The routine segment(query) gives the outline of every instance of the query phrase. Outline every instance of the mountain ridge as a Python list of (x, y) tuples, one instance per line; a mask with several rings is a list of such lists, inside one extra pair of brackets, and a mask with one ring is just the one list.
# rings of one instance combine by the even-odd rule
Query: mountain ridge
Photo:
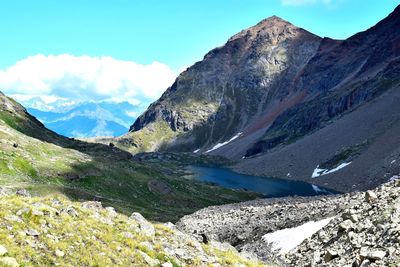
[[(198, 62), (181, 74), (170, 88), (140, 116), (131, 127), (129, 133), (116, 140), (123, 146), (129, 142), (135, 145), (124, 147), (132, 152), (149, 151), (177, 151), (205, 153), (227, 157), (240, 162), (239, 166), (255, 166), (251, 162), (253, 158), (273, 153), (325, 127), (344, 115), (350, 113), (386, 92), (398, 86), (398, 58), (400, 54), (399, 33), (392, 30), (400, 27), (399, 6), (390, 15), (369, 29), (354, 35), (345, 40), (337, 40), (319, 37), (284, 20), (276, 17), (267, 18), (256, 25), (242, 31), (230, 38), (224, 46), (216, 48), (207, 53), (202, 61)], [(273, 173), (273, 164), (269, 169), (263, 166), (255, 168), (254, 173), (269, 176)], [(343, 159), (328, 167), (336, 168), (347, 159)], [(340, 145), (330, 154), (330, 158), (340, 152)], [(312, 164), (316, 166), (327, 159), (319, 158)], [(245, 169), (248, 173), (251, 168), (238, 167), (237, 170)], [(292, 177), (296, 177), (298, 170), (293, 170)], [(279, 177), (287, 177), (286, 173), (279, 173)], [(363, 174), (360, 170), (357, 179)], [(304, 180), (309, 178), (298, 175)], [(373, 136), (366, 137), (372, 140)]]

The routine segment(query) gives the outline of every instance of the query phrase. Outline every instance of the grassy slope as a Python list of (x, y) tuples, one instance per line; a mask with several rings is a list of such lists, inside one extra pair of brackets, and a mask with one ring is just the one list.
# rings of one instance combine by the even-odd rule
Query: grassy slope
[[(255, 198), (254, 194), (229, 190), (188, 180), (181, 177), (182, 173), (177, 169), (183, 167), (173, 162), (160, 162), (156, 165), (138, 162), (132, 159), (130, 154), (115, 148), (104, 145), (87, 143), (77, 140), (72, 140), (59, 136), (45, 128), (37, 121), (24, 111), (24, 109), (12, 100), (0, 95), (0, 186), (24, 187), (39, 194), (60, 192), (74, 199), (98, 199), (107, 204), (115, 207), (122, 212), (129, 213), (134, 210), (139, 212), (149, 219), (163, 221), (175, 221), (180, 217), (203, 207)], [(149, 182), (155, 181), (167, 185), (171, 192), (164, 193), (149, 189)]]
[[(14, 195), (0, 196), (0, 245), (8, 250), (5, 254), (0, 251), (0, 266), (5, 266), (4, 261), (14, 259), (22, 266), (148, 266), (152, 265), (159, 266), (163, 263), (169, 262), (176, 266), (204, 266), (211, 262), (219, 263), (225, 266), (261, 266), (261, 264), (242, 259), (235, 250), (223, 250), (212, 244), (205, 245), (199, 243), (191, 237), (178, 233), (172, 228), (162, 224), (153, 225), (156, 234), (143, 231), (139, 221), (117, 213), (112, 210), (94, 206), (90, 207), (68, 200), (61, 196), (54, 195), (45, 197), (22, 197)], [(175, 252), (183, 249), (190, 257), (179, 258)]]

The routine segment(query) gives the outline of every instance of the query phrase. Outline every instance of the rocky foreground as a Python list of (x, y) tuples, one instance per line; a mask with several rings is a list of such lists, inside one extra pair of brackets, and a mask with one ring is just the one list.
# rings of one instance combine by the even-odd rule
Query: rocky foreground
[(80, 203), (70, 201), (59, 194), (46, 197), (31, 197), (27, 191), (0, 188), (0, 266), (160, 266), (164, 267), (181, 266), (376, 266), (400, 266), (400, 176), (393, 176), (391, 181), (373, 190), (332, 196), (282, 198), (278, 199), (264, 199), (228, 205), (210, 207), (184, 217), (175, 226), (171, 223), (161, 224), (150, 223), (138, 213), (133, 213), (130, 217), (118, 213), (111, 207), (103, 208), (101, 203), (93, 201)]
[(264, 266), (260, 263), (245, 259), (231, 246), (213, 241), (206, 244), (200, 243), (193, 236), (180, 232), (172, 223), (160, 224), (151, 224), (138, 213), (134, 213), (129, 217), (118, 213), (111, 207), (103, 208), (100, 202), (71, 202), (62, 196), (32, 197), (24, 190), (13, 191), (0, 187), (0, 266), (14, 267), (19, 266), (160, 266), (164, 267), (181, 266)]
[[(392, 181), (370, 191), (351, 193), (345, 195), (301, 198), (271, 199), (258, 200), (235, 204), (211, 207), (199, 211), (191, 215), (183, 217), (177, 224), (178, 229), (195, 235), (202, 240), (212, 239), (221, 242), (228, 242), (237, 248), (243, 256), (260, 259), (264, 262), (281, 266), (400, 266), (400, 185), (399, 176), (393, 176)], [(291, 228), (291, 236), (285, 238), (294, 240), (303, 234), (304, 223), (312, 221), (322, 222), (324, 218), (327, 224), (321, 228), (317, 228), (309, 237), (289, 251), (286, 251), (276, 243), (268, 241), (271, 233), (278, 233), (277, 230)]]

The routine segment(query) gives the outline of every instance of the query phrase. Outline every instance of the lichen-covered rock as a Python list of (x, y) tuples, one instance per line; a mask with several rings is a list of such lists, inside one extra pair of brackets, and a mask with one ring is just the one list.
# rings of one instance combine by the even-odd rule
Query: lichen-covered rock
[(20, 266), (15, 258), (11, 257), (0, 257), (0, 265), (6, 267), (18, 267)]
[(2, 245), (0, 245), (0, 256), (5, 256), (3, 255), (7, 254), (8, 250), (6, 249), (7, 248)]
[(131, 214), (131, 215), (129, 218), (136, 221), (138, 224), (139, 222), (140, 229), (142, 233), (148, 236), (154, 236), (155, 232), (154, 226), (145, 219), (140, 213), (135, 212)]

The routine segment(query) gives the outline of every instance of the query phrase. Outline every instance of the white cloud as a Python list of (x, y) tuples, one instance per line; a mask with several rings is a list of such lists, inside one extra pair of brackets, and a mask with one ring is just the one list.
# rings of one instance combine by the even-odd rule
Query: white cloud
[(94, 57), (63, 54), (64, 55), (35, 55), (22, 60), (4, 70), (0, 70), (0, 90), (21, 100), (35, 97), (39, 97), (46, 102), (50, 103), (60, 99), (78, 101), (127, 101), (138, 104), (143, 101), (152, 101), (158, 98), (173, 82), (176, 76), (170, 67), (162, 63), (154, 62), (148, 65), (144, 65), (129, 61), (117, 60), (109, 56)]
[(282, 5), (289, 6), (296, 6), (311, 5), (315, 4), (320, 3), (327, 5), (329, 5), (331, 4), (333, 0), (281, 0)]

